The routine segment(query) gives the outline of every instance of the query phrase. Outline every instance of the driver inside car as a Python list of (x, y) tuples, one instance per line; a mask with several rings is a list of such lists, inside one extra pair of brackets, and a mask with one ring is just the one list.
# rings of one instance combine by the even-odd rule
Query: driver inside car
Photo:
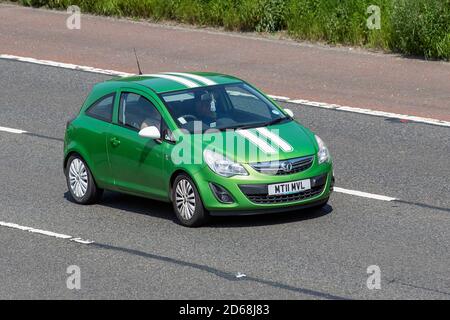
[(140, 105), (145, 114), (145, 118), (141, 124), (140, 126), (140, 130), (141, 130), (147, 127), (154, 126), (158, 128), (159, 129), (160, 127), (161, 117), (157, 110), (155, 108), (148, 106), (148, 102), (145, 98), (141, 97), (140, 97), (138, 101), (138, 105)]
[(201, 121), (208, 127), (215, 127), (217, 118), (216, 113), (215, 105), (215, 101), (212, 95), (208, 92), (204, 91), (205, 92), (200, 93), (195, 102), (195, 111), (199, 121)]

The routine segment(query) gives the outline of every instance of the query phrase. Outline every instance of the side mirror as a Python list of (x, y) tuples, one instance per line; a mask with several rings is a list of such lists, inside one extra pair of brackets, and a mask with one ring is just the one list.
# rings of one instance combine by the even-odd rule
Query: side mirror
[(143, 129), (139, 131), (139, 136), (145, 138), (149, 138), (154, 140), (162, 138), (160, 132), (158, 128), (154, 126), (148, 126), (150, 127), (143, 128)]
[(294, 118), (294, 114), (292, 110), (288, 109), (284, 109), (285, 113), (291, 117), (292, 118)]

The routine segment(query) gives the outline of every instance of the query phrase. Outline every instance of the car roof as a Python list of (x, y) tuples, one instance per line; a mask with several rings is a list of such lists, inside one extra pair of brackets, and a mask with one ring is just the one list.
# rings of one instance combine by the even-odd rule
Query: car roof
[(113, 82), (129, 83), (130, 82), (144, 86), (159, 94), (160, 93), (183, 90), (193, 88), (225, 84), (238, 83), (243, 81), (235, 77), (223, 74), (206, 72), (165, 72), (163, 73), (147, 74), (132, 76), (116, 78), (106, 81), (110, 83)]

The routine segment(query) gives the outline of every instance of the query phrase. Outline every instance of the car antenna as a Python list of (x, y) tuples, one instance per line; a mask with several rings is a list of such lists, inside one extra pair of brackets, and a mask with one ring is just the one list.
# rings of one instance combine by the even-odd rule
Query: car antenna
[(139, 62), (136, 52), (135, 48), (133, 48), (136, 59), (138, 70), (139, 71), (139, 75), (142, 75), (142, 73)]

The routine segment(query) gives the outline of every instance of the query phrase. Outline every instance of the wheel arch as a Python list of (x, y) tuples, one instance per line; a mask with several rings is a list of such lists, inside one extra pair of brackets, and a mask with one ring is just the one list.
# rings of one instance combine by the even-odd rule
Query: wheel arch
[(85, 156), (84, 155), (81, 151), (80, 153), (79, 150), (73, 149), (69, 151), (68, 151), (65, 157), (64, 156), (63, 167), (64, 173), (66, 170), (68, 161), (70, 157), (74, 155), (78, 155), (87, 165), (90, 172), (94, 181), (95, 184), (98, 188), (98, 183), (96, 178), (96, 174), (93, 172), (92, 167), (90, 163), (90, 159)]
[[(171, 203), (172, 201), (172, 194), (173, 184), (176, 178), (177, 177), (181, 174), (185, 174), (186, 175), (192, 180), (195, 185), (196, 189), (199, 190), (198, 184), (197, 183), (193, 177), (194, 176), (187, 171), (183, 169), (176, 169), (172, 174), (169, 180), (169, 198)], [(201, 196), (200, 191), (198, 191), (200, 198)]]
[(76, 151), (72, 151), (68, 152), (64, 159), (63, 163), (63, 167), (64, 171), (66, 170), (68, 161), (71, 156), (74, 155), (78, 155), (82, 158), (84, 159), (81, 154), (80, 154)]

